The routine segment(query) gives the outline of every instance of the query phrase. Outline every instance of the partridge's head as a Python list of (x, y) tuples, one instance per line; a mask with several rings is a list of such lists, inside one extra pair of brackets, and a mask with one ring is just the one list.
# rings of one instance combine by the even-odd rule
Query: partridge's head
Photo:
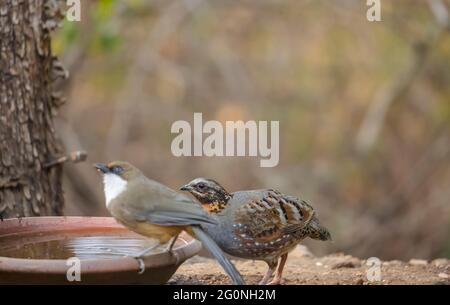
[(181, 187), (180, 190), (187, 191), (191, 193), (204, 207), (206, 209), (211, 212), (217, 212), (224, 208), (232, 195), (227, 192), (219, 183), (211, 179), (201, 178), (197, 178)]

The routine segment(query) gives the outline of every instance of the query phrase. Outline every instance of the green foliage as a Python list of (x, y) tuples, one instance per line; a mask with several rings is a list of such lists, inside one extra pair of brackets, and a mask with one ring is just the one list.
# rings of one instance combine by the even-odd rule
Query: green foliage
[(68, 20), (64, 19), (63, 24), (59, 32), (55, 36), (52, 41), (53, 50), (57, 54), (62, 54), (66, 52), (68, 48), (72, 46), (78, 41), (79, 35), (79, 29), (76, 23), (67, 21)]
[(53, 40), (53, 48), (57, 54), (63, 53), (83, 40), (87, 46), (87, 50), (95, 54), (99, 53), (104, 54), (116, 51), (121, 46), (120, 22), (121, 20), (118, 14), (118, 9), (121, 1), (113, 0), (100, 0), (94, 2), (86, 3), (89, 7), (83, 11), (81, 22), (70, 22), (65, 19), (60, 30), (55, 36)]

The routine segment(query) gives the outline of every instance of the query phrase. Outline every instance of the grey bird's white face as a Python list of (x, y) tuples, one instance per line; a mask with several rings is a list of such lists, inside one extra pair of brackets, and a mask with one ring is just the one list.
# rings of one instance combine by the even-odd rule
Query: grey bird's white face
[(114, 161), (108, 165), (100, 163), (96, 163), (94, 166), (97, 170), (103, 174), (104, 194), (105, 192), (106, 205), (107, 209), (113, 199), (114, 199), (126, 190), (129, 176), (133, 168), (132, 166), (126, 163), (118, 161)]
[(109, 205), (111, 201), (121, 194), (122, 192), (126, 190), (127, 185), (127, 181), (122, 178), (119, 176), (113, 173), (106, 173), (103, 177), (104, 190), (106, 201), (106, 207), (108, 208)]

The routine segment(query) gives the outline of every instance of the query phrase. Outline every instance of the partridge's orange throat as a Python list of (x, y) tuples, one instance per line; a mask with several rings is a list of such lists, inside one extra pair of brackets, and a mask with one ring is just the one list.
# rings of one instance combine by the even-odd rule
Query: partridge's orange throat
[(219, 213), (227, 207), (229, 201), (232, 197), (232, 194), (228, 193), (219, 183), (211, 179), (202, 178), (198, 178), (193, 180), (187, 184), (181, 187), (180, 190), (189, 191), (202, 205), (208, 212), (213, 213)]

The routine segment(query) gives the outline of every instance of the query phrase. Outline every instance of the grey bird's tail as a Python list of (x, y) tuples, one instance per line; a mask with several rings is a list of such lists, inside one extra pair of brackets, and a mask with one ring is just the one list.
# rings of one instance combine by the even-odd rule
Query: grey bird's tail
[(317, 218), (313, 218), (308, 227), (309, 233), (309, 237), (318, 240), (326, 241), (327, 240), (332, 240), (331, 235), (328, 230), (328, 229), (323, 226), (319, 223)]
[(204, 248), (214, 256), (214, 257), (219, 263), (225, 271), (230, 277), (235, 285), (246, 285), (240, 273), (225, 255), (221, 249), (207, 233), (201, 228), (197, 226), (192, 226), (192, 229), (195, 234), (197, 239), (201, 241)]

